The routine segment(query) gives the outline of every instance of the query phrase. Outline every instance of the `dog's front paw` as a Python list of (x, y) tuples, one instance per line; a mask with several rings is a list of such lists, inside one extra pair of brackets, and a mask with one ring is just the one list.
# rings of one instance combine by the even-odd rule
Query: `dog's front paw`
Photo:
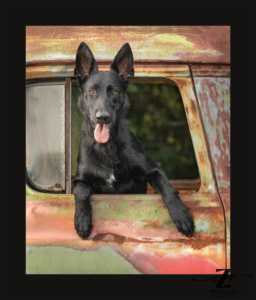
[(190, 213), (188, 208), (181, 202), (179, 202), (174, 206), (176, 207), (172, 207), (170, 215), (174, 221), (177, 228), (180, 233), (184, 234), (189, 237), (194, 233), (194, 228), (195, 228), (193, 219)]
[(74, 220), (75, 222), (75, 228), (78, 235), (83, 239), (87, 239), (89, 236), (93, 228), (91, 218), (91, 212), (87, 212), (89, 213), (87, 214), (81, 212), (77, 213), (76, 211)]

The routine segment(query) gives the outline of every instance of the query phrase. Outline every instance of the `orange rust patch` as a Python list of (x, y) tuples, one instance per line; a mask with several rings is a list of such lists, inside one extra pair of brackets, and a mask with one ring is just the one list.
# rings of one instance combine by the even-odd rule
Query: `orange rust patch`
[[(112, 233), (106, 233), (102, 234), (98, 234), (91, 239), (94, 241), (100, 241), (111, 242), (115, 242), (119, 244), (125, 243), (124, 242), (128, 239), (124, 236), (119, 235)], [(112, 236), (112, 238), (111, 238), (108, 236)]]
[(202, 217), (203, 215), (205, 216), (206, 214), (208, 219), (209, 217), (214, 219), (217, 218), (218, 215), (222, 217), (223, 217), (223, 214), (221, 206), (215, 207), (209, 206), (206, 206), (202, 207), (197, 207), (193, 209), (194, 213), (197, 213), (201, 215)]
[(201, 233), (195, 233), (192, 238), (187, 238), (175, 240), (170, 239), (166, 239), (163, 241), (153, 241), (149, 238), (144, 238), (140, 240), (133, 238), (127, 238), (127, 237), (111, 233), (107, 233), (103, 234), (98, 234), (91, 239), (95, 242), (114, 242), (118, 244), (128, 243), (149, 244), (164, 244), (162, 243), (169, 244), (177, 243), (181, 244), (185, 244), (192, 247), (194, 249), (201, 249), (208, 246), (213, 245), (220, 243), (223, 244), (225, 243), (225, 239), (214, 236), (214, 237), (202, 235)]
[(207, 246), (220, 243), (224, 244), (225, 242), (225, 240), (221, 238), (215, 237), (203, 237), (205, 238), (195, 239), (181, 239), (174, 242), (176, 242), (188, 245), (192, 247), (194, 249), (201, 249)]
[[(206, 135), (209, 141), (210, 151), (216, 176), (220, 194), (230, 193), (230, 172), (229, 168), (230, 162), (230, 145), (229, 132), (230, 134), (229, 126), (230, 120), (229, 105), (227, 104), (225, 109), (225, 96), (223, 92), (227, 95), (229, 92), (229, 81), (223, 79), (221, 80), (216, 78), (214, 79), (197, 79), (196, 87), (200, 86), (201, 92), (198, 93), (198, 99), (201, 104), (202, 108), (203, 120), (205, 124), (206, 131)], [(212, 105), (216, 108), (216, 112), (214, 116), (211, 115), (212, 109)], [(226, 182), (226, 187), (221, 184), (222, 181)], [(214, 122), (217, 122), (214, 130)]]
[(206, 163), (206, 161), (204, 155), (202, 154), (205, 154), (200, 151), (198, 151), (198, 157), (200, 164), (202, 164)]
[(155, 221), (150, 220), (146, 219), (141, 219), (142, 222), (147, 222), (145, 223), (147, 224), (142, 227), (147, 227), (158, 230), (160, 229), (164, 229), (166, 227), (164, 226), (159, 224), (159, 220)]
[(175, 82), (178, 86), (179, 90), (180, 88), (181, 93), (182, 91), (185, 87), (189, 87), (190, 85), (190, 80), (187, 80), (187, 78), (185, 79), (175, 78)]

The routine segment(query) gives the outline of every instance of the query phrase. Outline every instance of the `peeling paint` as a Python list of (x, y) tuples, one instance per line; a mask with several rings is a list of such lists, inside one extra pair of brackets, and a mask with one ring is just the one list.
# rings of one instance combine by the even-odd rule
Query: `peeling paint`
[[(230, 179), (226, 177), (224, 168), (230, 166), (230, 125), (229, 127), (230, 114), (229, 110), (230, 104), (230, 97), (229, 93), (230, 83), (230, 78), (197, 78), (196, 76), (195, 81), (196, 89), (198, 94), (199, 104), (201, 108), (205, 129), (210, 146), (210, 150), (214, 166), (215, 172), (217, 175), (217, 183), (221, 193), (229, 193), (228, 189)], [(223, 184), (223, 175), (225, 180)]]
[[(217, 165), (227, 159), (229, 148), (229, 119), (223, 115), (229, 115), (229, 103), (230, 85), (226, 77), (229, 71), (223, 64), (230, 64), (229, 26), (217, 27), (192, 26), (188, 27), (152, 26), (141, 27), (137, 26), (121, 27), (117, 26), (69, 27), (54, 27), (48, 26), (34, 27), (27, 26), (26, 31), (27, 35), (26, 48), (27, 63), (26, 78), (73, 77), (76, 50), (81, 41), (86, 41), (94, 54), (101, 71), (108, 70), (110, 63), (119, 49), (124, 43), (129, 42), (133, 50), (135, 62), (135, 80), (139, 79), (156, 80), (163, 79), (178, 85), (184, 104), (200, 174), (201, 186), (197, 193), (180, 195), (182, 202), (187, 205), (195, 221), (196, 226), (194, 236), (187, 238), (179, 233), (160, 195), (92, 195), (91, 200), (93, 211), (93, 230), (88, 240), (81, 240), (76, 233), (74, 227), (74, 214), (75, 208), (74, 195), (37, 193), (26, 186), (27, 215), (26, 242), (29, 249), (27, 255), (32, 257), (32, 247), (47, 254), (47, 248), (57, 249), (55, 254), (69, 251), (72, 260), (76, 257), (88, 257), (93, 253), (93, 261), (97, 260), (102, 249), (109, 249), (108, 253), (114, 257), (113, 261), (120, 262), (120, 266), (127, 266), (131, 272), (131, 268), (145, 274), (216, 274), (216, 268), (226, 268), (225, 243), (225, 225), (229, 236), (229, 219), (225, 222), (223, 212), (214, 177), (214, 170), (217, 177), (218, 189), (223, 188), (223, 181), (228, 183), (230, 164), (225, 164), (224, 169)], [(198, 101), (194, 92), (189, 66), (183, 63), (209, 63), (207, 68), (199, 66), (197, 73), (200, 77), (207, 72), (212, 76), (217, 73), (224, 77), (218, 79), (201, 77), (196, 86)], [(89, 271), (83, 269), (84, 265), (75, 263), (76, 272), (70, 264), (65, 270), (65, 258), (62, 254), (59, 260), (61, 271), (67, 273)], [(44, 273), (52, 269), (47, 260), (47, 255), (41, 255), (46, 259)], [(92, 273), (104, 273), (107, 269), (99, 263), (102, 269), (91, 270)], [(229, 198), (222, 197), (226, 208), (229, 203)], [(103, 262), (107, 263), (112, 260), (105, 255)], [(39, 261), (41, 256), (34, 256), (34, 262)], [(210, 146), (210, 154), (208, 147), (206, 137)], [(113, 39), (120, 41), (112, 44)], [(108, 274), (115, 271), (108, 269)], [(211, 158), (214, 162), (212, 169)], [(203, 117), (201, 121), (200, 109)]]
[(221, 187), (228, 188), (230, 186), (230, 182), (228, 181), (220, 180), (219, 183), (220, 188)]
[[(211, 156), (216, 176), (218, 188), (224, 205), (226, 221), (226, 236), (229, 240), (230, 234), (230, 79), (228, 78), (195, 77), (194, 80), (202, 115), (207, 138), (209, 143)], [(230, 242), (227, 241), (226, 245), (227, 257), (227, 266), (230, 266)]]
[(131, 45), (134, 55), (135, 61), (150, 60), (156, 61), (163, 60), (177, 62), (187, 62), (224, 63), (230, 63), (230, 26), (210, 26), (208, 29), (201, 26), (39, 26), (26, 26), (26, 58), (27, 62), (57, 61), (63, 60), (70, 61), (74, 61), (77, 48), (82, 40), (87, 43), (95, 56), (96, 60), (112, 60), (114, 56), (123, 44), (127, 42)]

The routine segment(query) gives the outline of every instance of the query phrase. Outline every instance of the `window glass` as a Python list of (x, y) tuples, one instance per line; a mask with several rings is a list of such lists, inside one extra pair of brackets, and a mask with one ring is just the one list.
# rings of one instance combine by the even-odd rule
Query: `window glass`
[(38, 189), (53, 191), (60, 191), (65, 190), (65, 84), (55, 83), (57, 84), (27, 86), (26, 91), (26, 163), (27, 173), (30, 180)]

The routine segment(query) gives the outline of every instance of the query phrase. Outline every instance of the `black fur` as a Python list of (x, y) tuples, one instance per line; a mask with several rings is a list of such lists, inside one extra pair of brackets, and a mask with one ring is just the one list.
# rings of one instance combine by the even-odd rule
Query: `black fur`
[[(190, 237), (194, 231), (194, 222), (188, 209), (181, 201), (178, 195), (169, 182), (164, 172), (151, 157), (146, 154), (140, 142), (133, 134), (125, 122), (124, 117), (129, 107), (128, 97), (125, 93), (134, 74), (133, 63), (133, 55), (129, 44), (124, 44), (114, 59), (109, 72), (99, 72), (97, 64), (92, 53), (87, 45), (82, 42), (77, 50), (75, 74), (81, 94), (78, 100), (78, 107), (84, 116), (84, 120), (78, 157), (78, 168), (73, 183), (76, 206), (75, 217), (75, 228), (80, 238), (87, 239), (92, 229), (90, 194), (131, 194), (146, 193), (148, 181), (156, 191), (161, 194), (164, 202), (179, 231)], [(96, 124), (109, 124), (109, 140), (104, 143), (99, 143), (95, 140), (94, 132)], [(113, 90), (118, 92), (114, 95), (112, 94)]]

